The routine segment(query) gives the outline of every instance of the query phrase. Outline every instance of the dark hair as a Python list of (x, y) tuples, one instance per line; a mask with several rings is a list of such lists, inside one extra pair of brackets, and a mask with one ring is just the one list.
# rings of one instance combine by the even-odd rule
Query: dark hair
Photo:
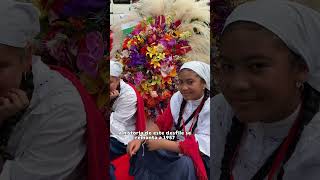
[(206, 84), (206, 81), (201, 77), (194, 71), (193, 70), (188, 68), (185, 68), (181, 70), (180, 69), (179, 73), (184, 70), (186, 70), (194, 72), (198, 78), (200, 78), (201, 81), (205, 84)]

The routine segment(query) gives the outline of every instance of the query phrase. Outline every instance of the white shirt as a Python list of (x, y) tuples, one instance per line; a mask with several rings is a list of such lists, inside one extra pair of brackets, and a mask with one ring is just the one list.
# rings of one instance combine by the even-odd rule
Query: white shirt
[[(198, 141), (200, 151), (206, 155), (210, 157), (210, 98), (208, 98), (199, 114), (197, 125), (194, 132), (196, 140)], [(171, 111), (175, 124), (177, 124), (179, 116), (180, 109), (183, 98), (182, 94), (178, 91), (171, 97), (170, 104)], [(183, 117), (183, 119), (187, 120), (196, 109), (202, 101), (203, 97), (198, 100), (188, 101), (187, 101), (184, 112)], [(192, 123), (192, 119), (185, 127), (187, 132), (189, 130)], [(181, 134), (180, 136), (176, 137), (181, 140), (184, 138)], [(173, 131), (175, 131), (175, 128), (173, 128)]]
[(0, 178), (2, 180), (63, 180), (72, 173), (83, 158), (86, 151), (86, 145), (84, 139), (84, 135), (86, 127), (86, 115), (81, 98), (77, 90), (70, 82), (57, 72), (50, 70), (39, 58), (34, 58), (32, 68), (34, 79), (34, 90), (30, 105), (26, 112), (13, 130), (8, 143), (8, 151), (15, 156), (14, 160), (9, 160), (5, 162)]
[(136, 94), (133, 88), (122, 80), (120, 80), (120, 93), (118, 97), (114, 103), (112, 107), (112, 111), (113, 111), (110, 116), (110, 127), (111, 137), (115, 138), (126, 145), (131, 141), (133, 140), (135, 136), (131, 133), (130, 135), (130, 132), (134, 132), (136, 128), (136, 116), (135, 116), (137, 109), (137, 99)]
[(285, 119), (278, 122), (272, 123), (263, 123), (259, 122), (255, 123), (249, 123), (247, 128), (245, 131), (245, 135), (243, 144), (240, 148), (238, 158), (236, 159), (235, 166), (233, 170), (233, 175), (238, 180), (247, 180), (252, 178), (264, 164), (267, 158), (271, 156), (273, 152), (277, 149), (287, 135), (288, 135), (289, 131), (297, 117), (300, 109), (300, 105), (290, 116)]
[[(251, 178), (263, 164), (266, 159), (279, 145), (287, 134), (297, 116), (298, 109), (285, 120), (279, 122), (270, 124), (256, 123), (248, 125), (246, 140), (244, 141), (244, 145), (240, 148), (239, 153), (233, 173), (235, 180), (247, 180)], [(284, 173), (283, 180), (302, 180), (300, 179), (317, 180), (320, 176), (320, 158), (319, 154), (320, 150), (320, 113), (317, 113), (305, 128), (291, 157), (284, 166)], [(212, 110), (212, 124), (211, 128), (212, 140), (211, 147), (212, 153), (211, 161), (212, 167), (210, 170), (214, 180), (219, 180), (220, 174), (221, 161), (224, 155), (224, 149), (227, 134), (230, 130), (232, 119), (234, 114), (231, 107), (221, 93), (213, 98), (211, 106)], [(254, 135), (257, 138), (253, 138)]]

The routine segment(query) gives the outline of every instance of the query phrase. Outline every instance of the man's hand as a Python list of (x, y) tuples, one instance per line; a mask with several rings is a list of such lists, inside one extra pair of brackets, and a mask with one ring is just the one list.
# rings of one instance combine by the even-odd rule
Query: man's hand
[(120, 94), (118, 90), (113, 90), (115, 91), (110, 92), (110, 99), (112, 100), (119, 96), (119, 94)]
[(29, 102), (28, 98), (26, 94), (23, 90), (17, 89), (11, 89), (5, 96), (1, 97), (0, 98), (0, 125), (6, 119), (27, 108), (29, 104)]

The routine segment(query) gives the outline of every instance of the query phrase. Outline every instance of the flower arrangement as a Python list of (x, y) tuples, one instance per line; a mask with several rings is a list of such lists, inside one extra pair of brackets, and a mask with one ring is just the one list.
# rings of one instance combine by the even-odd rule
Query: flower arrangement
[[(114, 57), (124, 65), (124, 72), (123, 79), (128, 82), (135, 85), (145, 101), (146, 109), (148, 113), (147, 115), (153, 117), (164, 109), (173, 93), (177, 90), (174, 82), (177, 77), (177, 71), (184, 62), (188, 60), (184, 55), (191, 51), (192, 49), (187, 39), (192, 36), (192, 32), (178, 30), (181, 24), (180, 20), (173, 21), (173, 17), (169, 15), (165, 16), (162, 15), (154, 17), (150, 16), (133, 25), (135, 26), (121, 29), (127, 34), (122, 44), (122, 48)], [(124, 28), (127, 25), (123, 25)]]
[(109, 49), (109, 44), (107, 36), (109, 36), (109, 19), (107, 19), (107, 2), (104, 0), (92, 0), (88, 1), (80, 0), (34, 0), (33, 3), (37, 6), (41, 13), (40, 19), (41, 25), (41, 33), (37, 36), (39, 53), (47, 64), (52, 64), (64, 67), (68, 69), (77, 75), (91, 95), (95, 98), (98, 105), (101, 109), (108, 104), (108, 81), (109, 73), (108, 69)]
[(206, 63), (210, 63), (210, 30), (209, 26), (210, 20), (210, 9), (208, 1), (180, 0), (169, 0), (165, 1), (161, 0), (141, 0), (131, 6), (132, 11), (128, 15), (119, 22), (112, 25), (111, 28), (113, 32), (113, 48), (110, 53), (111, 58), (121, 62), (124, 66), (123, 79), (127, 82), (134, 85), (144, 99), (145, 105), (145, 112), (149, 119), (153, 119), (159, 114), (161, 114), (168, 104), (172, 95), (178, 90), (176, 84), (178, 71), (183, 63), (192, 60), (198, 60)]

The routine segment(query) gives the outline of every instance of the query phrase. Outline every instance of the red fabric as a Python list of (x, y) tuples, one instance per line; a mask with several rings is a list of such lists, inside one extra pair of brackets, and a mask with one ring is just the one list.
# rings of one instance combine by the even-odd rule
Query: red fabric
[(129, 175), (130, 162), (129, 164), (129, 162), (130, 158), (128, 154), (126, 154), (112, 161), (112, 164), (116, 167), (115, 172), (116, 180), (134, 180), (134, 177)]
[(137, 132), (140, 131), (142, 132), (146, 130), (146, 119), (144, 109), (144, 103), (143, 99), (140, 94), (133, 85), (129, 84), (134, 90), (136, 94), (137, 98), (137, 105), (136, 126), (136, 130)]
[(110, 49), (109, 49), (111, 53), (113, 46), (113, 33), (114, 32), (110, 31)]
[(107, 142), (109, 138), (109, 131), (106, 129), (108, 128), (105, 120), (103, 116), (99, 110), (91, 97), (76, 76), (66, 69), (61, 67), (55, 66), (51, 66), (51, 69), (56, 70), (66, 78), (72, 82), (72, 83), (77, 89), (82, 99), (85, 109), (87, 117), (87, 127), (86, 132), (87, 148), (87, 152), (86, 156), (87, 160), (87, 170), (88, 180), (107, 180), (109, 176), (107, 168), (109, 163), (109, 143)]
[(195, 139), (194, 135), (189, 135), (191, 136), (187, 136), (184, 141), (182, 141), (179, 143), (180, 153), (190, 157), (193, 161), (194, 166), (196, 170), (196, 175), (197, 173), (198, 180), (208, 180), (208, 178), (206, 172), (205, 167), (201, 158), (198, 144)]
[[(190, 135), (192, 136), (187, 136), (183, 142), (182, 140), (179, 144), (180, 153), (190, 157), (193, 161), (194, 167), (195, 167), (198, 180), (208, 180), (206, 172), (200, 153), (198, 144), (195, 139), (194, 135)], [(158, 116), (156, 123), (160, 130), (160, 131), (164, 132), (169, 131), (172, 129), (173, 123), (173, 117), (171, 111), (170, 104), (169, 104), (162, 115)]]
[(163, 113), (164, 114), (159, 115), (157, 118), (155, 123), (156, 123), (160, 130), (160, 131), (165, 132), (170, 131), (172, 129), (173, 123), (173, 117), (171, 112), (170, 103), (169, 103), (167, 107)]

